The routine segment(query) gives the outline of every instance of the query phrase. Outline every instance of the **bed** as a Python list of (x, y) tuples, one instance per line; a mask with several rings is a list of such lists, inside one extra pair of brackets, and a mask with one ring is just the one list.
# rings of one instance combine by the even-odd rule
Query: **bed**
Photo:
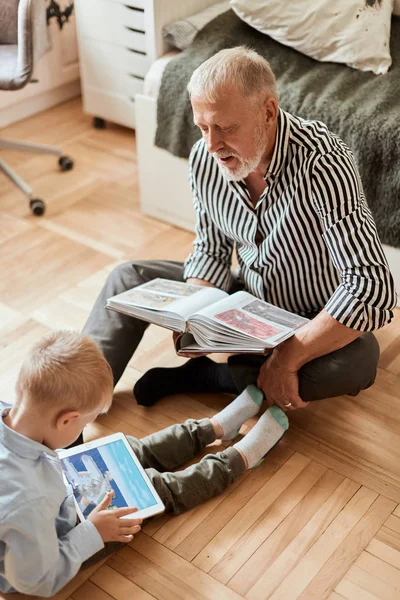
[[(400, 291), (400, 44), (400, 19), (393, 17), (391, 44), (393, 66), (388, 75), (378, 76), (356, 71), (340, 65), (319, 63), (260, 34), (240, 21), (232, 11), (227, 11), (204, 28), (187, 51), (181, 54), (174, 52), (152, 66), (145, 83), (145, 94), (137, 98), (138, 124), (137, 131), (142, 210), (146, 213), (184, 228), (194, 230), (194, 214), (187, 179), (187, 157), (191, 146), (199, 135), (192, 123), (190, 106), (185, 91), (186, 81), (195, 67), (219, 49), (244, 43), (259, 49), (264, 47), (277, 77), (282, 107), (302, 117), (322, 120), (345, 140), (354, 151), (359, 163), (367, 198), (374, 214), (387, 257), (396, 282), (397, 290)], [(324, 73), (332, 80), (325, 85), (322, 77)], [(160, 125), (157, 130), (157, 101)], [(362, 98), (374, 98), (369, 105)], [(155, 167), (159, 176), (153, 176)]]

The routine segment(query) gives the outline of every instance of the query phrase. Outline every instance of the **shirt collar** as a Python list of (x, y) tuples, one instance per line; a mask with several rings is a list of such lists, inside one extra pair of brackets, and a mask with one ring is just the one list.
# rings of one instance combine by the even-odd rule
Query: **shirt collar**
[(0, 441), (7, 449), (23, 458), (35, 460), (44, 454), (48, 455), (51, 457), (58, 457), (57, 453), (46, 446), (27, 437), (11, 429), (4, 423), (3, 419), (8, 413), (11, 408), (8, 407), (1, 410), (0, 417)]
[(285, 161), (286, 157), (289, 140), (290, 130), (290, 121), (287, 113), (280, 108), (278, 108), (278, 116), (276, 140), (273, 155), (270, 163), (264, 175), (264, 180), (271, 176), (276, 177), (281, 170)]

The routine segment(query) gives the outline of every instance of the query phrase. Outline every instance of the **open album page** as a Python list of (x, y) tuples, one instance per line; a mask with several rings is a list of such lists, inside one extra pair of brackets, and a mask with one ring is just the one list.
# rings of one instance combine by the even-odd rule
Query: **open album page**
[(307, 323), (307, 319), (283, 310), (256, 298), (247, 292), (240, 291), (222, 300), (216, 304), (204, 308), (188, 320), (190, 330), (199, 345), (209, 347), (221, 344), (225, 347), (236, 347), (240, 345), (253, 349), (261, 350), (274, 347), (292, 335), (296, 329)]
[(190, 315), (199, 311), (210, 303), (214, 303), (227, 296), (226, 292), (213, 288), (158, 278), (109, 299), (107, 303), (107, 307), (176, 331), (184, 331), (186, 321)]

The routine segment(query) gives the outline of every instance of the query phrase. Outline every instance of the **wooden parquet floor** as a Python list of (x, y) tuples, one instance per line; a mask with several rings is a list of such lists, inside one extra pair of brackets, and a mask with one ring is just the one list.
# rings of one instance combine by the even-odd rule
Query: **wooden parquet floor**
[[(376, 385), (355, 398), (343, 397), (322, 401), (290, 415), (290, 431), (259, 468), (248, 472), (223, 495), (179, 517), (163, 516), (146, 524), (140, 535), (106, 562), (82, 571), (56, 596), (57, 600), (176, 600), (217, 600), (246, 598), (250, 600), (399, 600), (400, 594), (400, 326), (400, 318), (378, 334), (382, 354)], [(59, 173), (54, 158), (7, 152), (1, 154), (31, 183), (37, 195), (47, 201), (48, 210), (44, 218), (31, 217), (24, 197), (0, 175), (0, 386), (1, 398), (12, 400), (16, 375), (27, 347), (51, 328), (81, 328), (108, 272), (117, 264), (129, 259), (156, 258), (184, 259), (191, 249), (193, 235), (145, 216), (140, 212), (134, 137), (132, 132), (112, 125), (104, 131), (92, 129), (90, 119), (82, 113), (80, 100), (74, 100), (1, 131), (4, 136), (60, 145), (76, 161), (73, 172)], [(136, 405), (131, 389), (137, 378), (150, 367), (182, 364), (183, 360), (175, 356), (168, 332), (151, 326), (116, 391), (113, 408), (85, 431), (87, 440), (119, 430), (139, 437), (190, 417), (210, 416), (230, 400), (224, 395), (170, 396), (149, 410)]]

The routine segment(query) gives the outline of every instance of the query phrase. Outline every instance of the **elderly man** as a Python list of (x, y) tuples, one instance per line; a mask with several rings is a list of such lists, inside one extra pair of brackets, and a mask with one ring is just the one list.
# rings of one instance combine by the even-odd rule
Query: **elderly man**
[[(134, 391), (139, 404), (150, 405), (170, 393), (216, 391), (237, 392), (256, 382), (264, 393), (267, 403), (277, 405), (286, 411), (305, 407), (309, 401), (346, 394), (356, 395), (374, 382), (379, 354), (378, 344), (371, 331), (391, 322), (396, 299), (393, 281), (365, 198), (355, 160), (349, 148), (321, 122), (304, 120), (279, 109), (275, 79), (268, 62), (244, 46), (220, 51), (195, 70), (188, 85), (195, 122), (203, 134), (190, 154), (190, 177), (197, 217), (196, 238), (193, 251), (184, 264), (161, 261), (126, 263), (111, 273), (85, 326), (85, 332), (96, 340), (113, 369), (115, 380), (119, 379), (145, 331), (147, 323), (103, 309), (107, 298), (156, 277), (161, 277), (234, 291), (241, 288), (277, 306), (310, 318), (310, 322), (266, 357), (245, 355), (231, 356), (226, 364), (217, 364), (207, 357), (193, 358), (180, 368), (151, 369), (136, 384)], [(231, 262), (235, 246), (240, 269), (238, 279), (231, 275)]]

